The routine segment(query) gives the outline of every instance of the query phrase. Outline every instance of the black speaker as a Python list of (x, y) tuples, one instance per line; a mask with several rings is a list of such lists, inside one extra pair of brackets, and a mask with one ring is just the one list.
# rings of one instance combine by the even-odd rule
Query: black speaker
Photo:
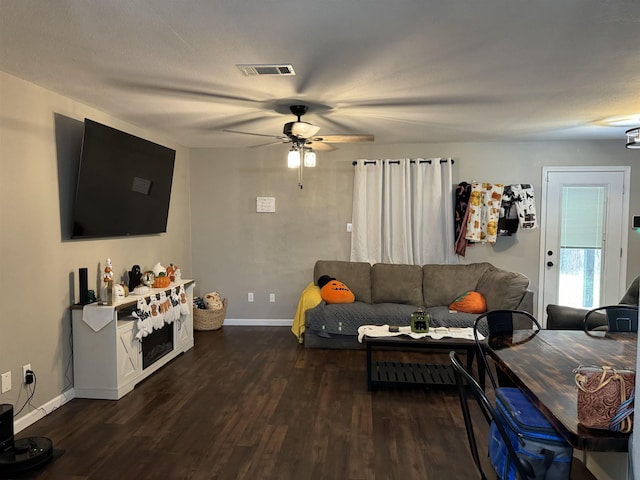
[(0, 404), (0, 455), (6, 451), (13, 449), (14, 443), (13, 407), (11, 404)]
[(89, 299), (88, 280), (88, 268), (79, 268), (79, 282), (80, 298), (79, 305), (85, 305), (90, 303)]

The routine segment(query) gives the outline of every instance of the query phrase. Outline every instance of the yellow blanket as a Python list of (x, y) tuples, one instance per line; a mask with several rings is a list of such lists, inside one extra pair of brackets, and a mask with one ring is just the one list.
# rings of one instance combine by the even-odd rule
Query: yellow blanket
[(303, 342), (303, 335), (305, 328), (305, 314), (306, 310), (313, 308), (320, 304), (322, 300), (320, 294), (320, 288), (311, 282), (303, 291), (300, 297), (291, 330), (294, 335), (298, 338), (299, 343)]

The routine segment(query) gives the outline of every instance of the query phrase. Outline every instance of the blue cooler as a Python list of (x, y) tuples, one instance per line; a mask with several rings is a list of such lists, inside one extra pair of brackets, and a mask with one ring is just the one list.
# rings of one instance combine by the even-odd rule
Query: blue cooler
[[(533, 468), (536, 480), (568, 480), (570, 476), (573, 449), (544, 416), (524, 395), (518, 388), (500, 388), (496, 389), (496, 409), (517, 455), (527, 461)], [(516, 479), (515, 467), (508, 457), (507, 449), (494, 423), (490, 426), (489, 451), (489, 457), (500, 479)]]

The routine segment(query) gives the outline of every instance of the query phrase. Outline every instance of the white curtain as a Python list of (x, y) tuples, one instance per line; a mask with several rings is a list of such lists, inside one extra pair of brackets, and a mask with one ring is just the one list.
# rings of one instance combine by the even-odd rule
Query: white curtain
[(351, 261), (357, 261), (423, 265), (431, 263), (452, 263), (458, 260), (454, 253), (453, 188), (451, 172), (451, 159), (434, 158), (430, 159), (358, 160), (355, 166), (352, 221)]

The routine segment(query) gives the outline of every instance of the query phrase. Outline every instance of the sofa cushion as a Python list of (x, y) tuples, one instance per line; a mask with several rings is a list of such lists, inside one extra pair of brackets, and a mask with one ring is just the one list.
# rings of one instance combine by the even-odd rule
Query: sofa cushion
[(504, 309), (516, 309), (524, 295), (529, 285), (529, 279), (524, 275), (520, 273), (507, 271), (493, 267), (483, 274), (478, 283), (476, 290), (484, 295), (487, 303), (487, 310)]
[(473, 326), (478, 315), (461, 312), (451, 312), (447, 306), (426, 307), (425, 312), (429, 314), (431, 318), (430, 322), (430, 326), (434, 327), (457, 327), (462, 328), (473, 327)]
[(318, 279), (323, 275), (328, 275), (339, 280), (348, 286), (353, 293), (356, 301), (371, 303), (371, 278), (370, 273), (371, 265), (366, 262), (332, 261), (334, 260), (317, 260), (314, 269), (314, 282), (317, 286)]
[(407, 265), (376, 263), (371, 268), (371, 282), (372, 303), (395, 303), (419, 306), (423, 306), (422, 285), (422, 267), (415, 265)]
[(411, 314), (415, 311), (415, 307), (411, 305), (404, 305), (392, 303), (370, 304), (356, 301), (352, 304), (331, 304), (321, 303), (317, 306), (306, 311), (305, 320), (305, 335), (311, 331), (321, 336), (325, 336), (329, 334), (342, 335), (353, 335), (353, 342), (357, 345), (358, 328), (363, 325), (381, 325), (385, 324), (403, 326), (410, 325)]
[(489, 263), (476, 263), (465, 265), (448, 265), (428, 264), (423, 266), (423, 291), (425, 307), (442, 306), (447, 306), (457, 298), (466, 292), (475, 290), (479, 280), (485, 272), (494, 267)]

